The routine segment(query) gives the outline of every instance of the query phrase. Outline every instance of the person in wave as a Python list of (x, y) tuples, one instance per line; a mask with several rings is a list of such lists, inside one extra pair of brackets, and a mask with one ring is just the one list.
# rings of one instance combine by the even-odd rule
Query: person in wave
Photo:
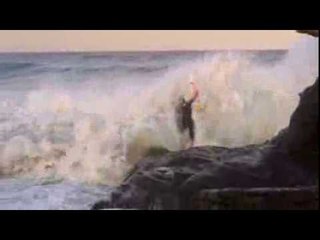
[(189, 141), (185, 141), (184, 137), (183, 139), (182, 137), (181, 146), (181, 147), (185, 149), (194, 145), (195, 131), (195, 127), (194, 122), (192, 116), (192, 105), (199, 96), (199, 91), (192, 77), (190, 77), (190, 81), (189, 81), (191, 88), (191, 98), (187, 100), (186, 100), (184, 96), (180, 96), (178, 103), (176, 106), (175, 111), (176, 122), (178, 129), (182, 136), (183, 137), (185, 136), (185, 134), (188, 130), (189, 136)]

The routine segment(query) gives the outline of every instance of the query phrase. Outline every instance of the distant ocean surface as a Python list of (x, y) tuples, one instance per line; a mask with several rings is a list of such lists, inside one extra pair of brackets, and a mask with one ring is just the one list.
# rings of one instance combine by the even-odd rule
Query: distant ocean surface
[(269, 51), (188, 51), (166, 52), (105, 52), (71, 53), (0, 53), (0, 209), (89, 209), (94, 202), (107, 196), (112, 187), (120, 184), (127, 171), (140, 159), (150, 146), (161, 146), (173, 151), (179, 150), (179, 136), (173, 119), (173, 110), (176, 99), (183, 94), (187, 94), (189, 78), (191, 74), (199, 86), (201, 94), (198, 104), (200, 110), (194, 112), (197, 130), (196, 145), (211, 145), (238, 146), (262, 142), (274, 135), (288, 123), (290, 115), (299, 100), (295, 95), (298, 91), (287, 83), (293, 78), (285, 70), (290, 63), (287, 50), (271, 50)]

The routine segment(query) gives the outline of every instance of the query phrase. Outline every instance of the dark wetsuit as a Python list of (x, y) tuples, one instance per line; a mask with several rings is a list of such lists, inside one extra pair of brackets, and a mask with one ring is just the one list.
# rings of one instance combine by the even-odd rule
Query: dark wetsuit
[(175, 111), (176, 117), (176, 123), (179, 131), (182, 133), (186, 130), (188, 129), (189, 131), (189, 135), (192, 140), (194, 140), (195, 135), (194, 128), (194, 122), (192, 118), (192, 102), (193, 104), (194, 100), (187, 101), (183, 100), (181, 100), (176, 107)]

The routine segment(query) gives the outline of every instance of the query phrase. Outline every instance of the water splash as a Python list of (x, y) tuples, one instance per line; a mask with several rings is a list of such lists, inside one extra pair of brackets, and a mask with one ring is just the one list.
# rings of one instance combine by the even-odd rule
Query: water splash
[[(195, 104), (194, 118), (196, 123), (196, 145), (207, 145), (212, 144), (231, 147), (263, 142), (276, 134), (280, 130), (288, 125), (290, 117), (298, 102), (298, 93), (313, 82), (318, 73), (318, 42), (306, 36), (275, 65), (258, 64), (244, 53), (225, 52), (207, 56), (171, 69), (159, 77), (155, 77), (148, 82), (130, 78), (117, 82), (107, 80), (103, 86), (91, 80), (90, 85), (82, 85), (74, 89), (66, 88), (62, 85), (46, 86), (29, 93), (24, 105), (10, 107), (11, 111), (8, 117), (11, 121), (4, 129), (12, 135), (4, 140), (0, 146), (0, 173), (5, 174), (29, 174), (40, 177), (47, 176), (56, 176), (79, 181), (115, 185), (120, 183), (128, 170), (142, 157), (151, 146), (158, 146), (173, 150), (179, 150), (180, 136), (176, 128), (173, 110), (179, 95), (188, 93), (188, 76), (192, 73), (200, 89), (200, 99)], [(8, 111), (8, 103), (4, 102), (1, 110)]]

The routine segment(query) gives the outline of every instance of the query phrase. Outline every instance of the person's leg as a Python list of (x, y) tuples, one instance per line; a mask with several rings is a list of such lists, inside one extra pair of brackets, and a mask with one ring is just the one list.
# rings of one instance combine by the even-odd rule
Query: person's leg
[(192, 120), (189, 124), (188, 129), (189, 127), (189, 132), (190, 140), (189, 147), (193, 147), (194, 143), (195, 134), (194, 123)]
[(189, 142), (189, 134), (188, 129), (186, 129), (181, 133), (180, 138), (180, 149), (183, 150), (188, 148)]

